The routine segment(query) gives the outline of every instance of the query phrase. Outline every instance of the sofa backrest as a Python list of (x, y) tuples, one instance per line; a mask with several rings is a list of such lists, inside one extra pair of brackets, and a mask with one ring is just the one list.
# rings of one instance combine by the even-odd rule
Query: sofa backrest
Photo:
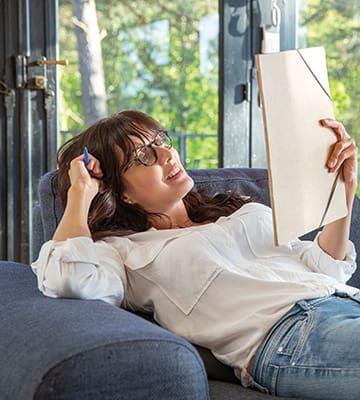
[[(205, 188), (208, 193), (223, 192), (232, 190), (240, 194), (251, 196), (256, 201), (269, 205), (268, 179), (267, 170), (256, 168), (219, 168), (215, 169), (195, 170), (188, 171), (194, 180), (196, 188)], [(33, 245), (32, 250), (33, 258), (36, 258), (43, 243), (51, 239), (63, 213), (63, 207), (57, 191), (57, 172), (54, 170), (44, 175), (41, 179), (39, 185), (39, 204), (35, 208), (33, 214)], [(354, 202), (350, 238), (354, 243), (358, 253), (360, 253), (360, 201), (357, 197)], [(360, 288), (360, 267), (359, 272), (353, 276), (349, 283)], [(316, 230), (302, 237), (302, 239), (312, 239), (316, 233)], [(358, 267), (360, 264), (360, 256), (358, 262)]]
[[(267, 171), (263, 169), (237, 168), (220, 168), (216, 169), (194, 170), (188, 171), (193, 178), (197, 188), (205, 188), (209, 193), (224, 192), (232, 190), (242, 194), (252, 196), (255, 200), (269, 205), (269, 199), (267, 182)], [(40, 181), (38, 190), (39, 194), (39, 204), (33, 209), (33, 258), (37, 258), (41, 245), (45, 242), (51, 239), (63, 213), (63, 207), (57, 189), (57, 171), (54, 170), (43, 175)]]

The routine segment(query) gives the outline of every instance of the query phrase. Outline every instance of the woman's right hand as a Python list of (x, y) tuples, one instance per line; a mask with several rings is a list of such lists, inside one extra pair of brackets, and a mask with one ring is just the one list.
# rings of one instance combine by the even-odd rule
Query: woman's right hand
[(70, 164), (69, 174), (71, 186), (72, 189), (76, 191), (78, 190), (82, 192), (85, 191), (92, 201), (95, 196), (101, 189), (103, 173), (101, 169), (100, 162), (93, 156), (89, 154), (89, 162), (86, 167), (84, 161), (84, 157), (85, 156), (81, 155), (72, 160)]
[(91, 233), (88, 224), (88, 214), (92, 200), (101, 189), (103, 173), (100, 166), (100, 162), (96, 158), (89, 154), (90, 161), (86, 167), (83, 155), (79, 156), (72, 160), (70, 164), (69, 175), (71, 184), (67, 194), (67, 201), (64, 213), (54, 234), (53, 240), (62, 241), (70, 238), (81, 237), (91, 237)]

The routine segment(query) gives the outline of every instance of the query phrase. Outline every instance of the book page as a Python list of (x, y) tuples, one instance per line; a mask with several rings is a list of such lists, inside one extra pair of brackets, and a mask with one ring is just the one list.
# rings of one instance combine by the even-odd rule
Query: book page
[(280, 245), (305, 234), (325, 224), (345, 216), (347, 212), (344, 183), (341, 178), (337, 179), (337, 173), (329, 173), (326, 165), (332, 146), (337, 141), (333, 131), (320, 125), (319, 120), (327, 117), (334, 118), (334, 114), (328, 81), (325, 51), (322, 47), (299, 49), (270, 54), (256, 55), (256, 61), (263, 116), (269, 178), (269, 186), (274, 226), (275, 244)]

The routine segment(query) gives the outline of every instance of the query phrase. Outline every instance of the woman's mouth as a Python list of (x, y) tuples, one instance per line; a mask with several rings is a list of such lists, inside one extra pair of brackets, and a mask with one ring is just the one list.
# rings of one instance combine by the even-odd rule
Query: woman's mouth
[(176, 176), (181, 170), (179, 167), (175, 167), (169, 174), (167, 177), (167, 179), (170, 179)]

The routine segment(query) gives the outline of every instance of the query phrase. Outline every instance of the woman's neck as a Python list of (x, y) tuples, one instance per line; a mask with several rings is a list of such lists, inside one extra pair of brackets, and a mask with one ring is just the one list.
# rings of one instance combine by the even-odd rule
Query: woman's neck
[(153, 227), (157, 229), (168, 229), (183, 228), (193, 226), (198, 224), (192, 221), (189, 217), (185, 206), (182, 200), (179, 204), (158, 215), (150, 216), (150, 222)]

